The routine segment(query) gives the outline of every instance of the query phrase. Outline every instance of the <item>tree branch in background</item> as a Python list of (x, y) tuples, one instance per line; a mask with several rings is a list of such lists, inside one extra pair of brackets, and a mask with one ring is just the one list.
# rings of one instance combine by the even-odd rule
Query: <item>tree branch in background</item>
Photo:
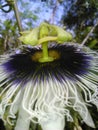
[(91, 35), (98, 24), (98, 20), (95, 25), (92, 27), (90, 31), (82, 42), (80, 46), (82, 46), (80, 47), (84, 46), (85, 42), (86, 43), (90, 36)]
[(19, 13), (17, 5), (16, 0), (14, 0), (13, 5), (13, 7), (16, 18), (19, 30), (19, 32), (23, 31), (22, 26), (19, 15)]
[(54, 23), (54, 19), (58, 5), (58, 0), (56, 0), (56, 3), (53, 9), (52, 14), (50, 18), (49, 23), (53, 24)]
[(17, 21), (19, 32), (23, 31), (22, 26), (20, 19), (19, 13), (17, 5), (16, 0), (8, 0), (6, 1), (10, 4), (8, 5), (12, 5), (15, 15)]

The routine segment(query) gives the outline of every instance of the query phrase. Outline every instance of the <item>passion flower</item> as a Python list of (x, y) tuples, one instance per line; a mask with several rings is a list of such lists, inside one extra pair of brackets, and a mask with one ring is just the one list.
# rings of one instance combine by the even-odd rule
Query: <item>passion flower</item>
[(98, 54), (94, 51), (91, 50), (86, 47), (79, 48), (79, 45), (66, 43), (62, 44), (51, 43), (48, 48), (48, 55), (55, 60), (48, 62), (40, 62), (39, 60), (42, 56), (42, 49), (40, 46), (32, 47), (26, 47), (20, 51), (13, 54), (1, 56), (0, 61), (0, 86), (1, 90), (0, 95), (0, 116), (2, 120), (6, 123), (7, 121), (10, 125), (14, 125), (12, 120), (17, 120), (16, 123), (15, 130), (29, 130), (30, 124), (32, 122), (40, 124), (43, 130), (63, 130), (65, 125), (65, 117), (69, 121), (73, 122), (74, 120), (71, 111), (72, 110), (80, 115), (81, 119), (89, 126), (94, 128), (95, 126), (92, 118), (87, 107), (92, 104), (98, 105), (98, 74)]

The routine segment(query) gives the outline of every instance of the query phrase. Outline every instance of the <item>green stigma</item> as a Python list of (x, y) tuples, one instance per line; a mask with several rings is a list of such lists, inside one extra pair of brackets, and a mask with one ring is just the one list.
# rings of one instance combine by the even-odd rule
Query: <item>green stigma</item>
[(39, 62), (51, 62), (55, 60), (52, 56), (50, 57), (48, 53), (48, 43), (51, 42), (55, 41), (56, 43), (61, 44), (65, 42), (71, 41), (72, 39), (72, 35), (68, 32), (57, 26), (49, 24), (44, 22), (44, 24), (43, 22), (40, 26), (29, 31), (27, 31), (21, 32), (22, 36), (19, 37), (20, 41), (21, 41), (25, 44), (30, 44), (28, 45), (36, 46), (40, 44), (41, 44), (42, 48), (42, 56), (43, 57), (39, 58)]

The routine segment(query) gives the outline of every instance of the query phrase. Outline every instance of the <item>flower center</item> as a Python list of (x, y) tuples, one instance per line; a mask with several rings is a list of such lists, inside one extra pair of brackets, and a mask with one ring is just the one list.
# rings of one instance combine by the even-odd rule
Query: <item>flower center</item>
[[(54, 50), (49, 50), (48, 55), (49, 53), (49, 57), (51, 57), (55, 60), (60, 59), (60, 53), (58, 51)], [(39, 62), (39, 59), (42, 58), (43, 54), (42, 55), (42, 51), (39, 51), (35, 52), (32, 56), (32, 60), (36, 62)]]

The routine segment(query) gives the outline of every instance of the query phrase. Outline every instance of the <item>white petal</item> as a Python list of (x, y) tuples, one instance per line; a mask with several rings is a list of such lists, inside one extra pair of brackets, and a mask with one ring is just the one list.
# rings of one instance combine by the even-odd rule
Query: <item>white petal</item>
[(63, 118), (62, 118), (56, 115), (52, 114), (51, 113), (50, 119), (45, 120), (43, 121), (44, 120), (39, 121), (41, 126), (43, 130), (64, 130), (65, 122), (64, 116)]

